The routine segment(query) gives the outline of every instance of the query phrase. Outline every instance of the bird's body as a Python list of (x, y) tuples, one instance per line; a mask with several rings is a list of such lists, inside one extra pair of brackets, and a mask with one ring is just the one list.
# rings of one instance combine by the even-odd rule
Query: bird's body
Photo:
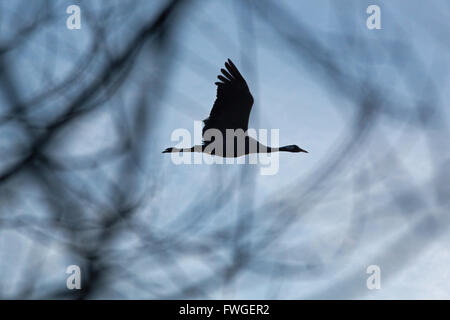
[(180, 148), (168, 148), (162, 153), (177, 152), (200, 152), (222, 157), (238, 157), (249, 154), (256, 153), (268, 153), (281, 151), (296, 152), (308, 152), (295, 145), (291, 145), (278, 148), (274, 148), (263, 145), (251, 137), (247, 135), (248, 124), (250, 114), (254, 101), (246, 82), (232, 61), (229, 58), (225, 65), (226, 69), (221, 69), (222, 75), (217, 76), (220, 82), (216, 82), (217, 88), (217, 96), (215, 102), (208, 118), (204, 120), (204, 126), (202, 131), (203, 139), (203, 145), (197, 145), (190, 148), (178, 149)]

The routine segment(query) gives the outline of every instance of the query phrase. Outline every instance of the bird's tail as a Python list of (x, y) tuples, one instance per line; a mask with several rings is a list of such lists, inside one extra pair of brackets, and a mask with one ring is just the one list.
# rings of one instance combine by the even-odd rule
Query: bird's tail
[(185, 148), (181, 149), (174, 147), (170, 147), (165, 149), (162, 153), (167, 153), (184, 152), (202, 152), (204, 147), (205, 146), (199, 145), (197, 145), (190, 148)]

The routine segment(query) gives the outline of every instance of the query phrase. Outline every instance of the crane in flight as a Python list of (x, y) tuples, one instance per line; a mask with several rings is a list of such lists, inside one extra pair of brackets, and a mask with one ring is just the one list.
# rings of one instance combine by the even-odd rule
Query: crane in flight
[[(217, 85), (217, 96), (209, 116), (204, 122), (204, 126), (202, 131), (203, 145), (196, 145), (190, 148), (179, 148), (171, 147), (164, 150), (163, 153), (184, 152), (200, 152), (223, 157), (238, 157), (253, 153), (270, 153), (283, 151), (296, 153), (301, 152), (309, 153), (296, 145), (291, 145), (280, 147), (272, 147), (263, 145), (248, 135), (247, 132), (250, 113), (253, 105), (254, 100), (252, 96), (245, 80), (232, 61), (229, 58), (225, 65), (225, 69), (221, 69), (222, 75), (218, 75), (219, 81), (214, 83)], [(234, 132), (233, 136), (226, 135), (229, 132)], [(216, 141), (219, 135), (223, 141)]]

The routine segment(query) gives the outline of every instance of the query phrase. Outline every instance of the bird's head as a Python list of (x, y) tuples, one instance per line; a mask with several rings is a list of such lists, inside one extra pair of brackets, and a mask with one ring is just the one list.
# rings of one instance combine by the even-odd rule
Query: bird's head
[(283, 151), (292, 152), (296, 153), (301, 152), (307, 153), (309, 152), (303, 149), (302, 149), (296, 145), (290, 145), (282, 147), (278, 150)]

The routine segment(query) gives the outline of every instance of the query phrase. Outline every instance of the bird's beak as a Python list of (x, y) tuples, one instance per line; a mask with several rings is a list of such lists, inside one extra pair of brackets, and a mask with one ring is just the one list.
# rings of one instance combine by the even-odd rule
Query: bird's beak
[(308, 153), (309, 152), (303, 149), (302, 148), (300, 152)]

